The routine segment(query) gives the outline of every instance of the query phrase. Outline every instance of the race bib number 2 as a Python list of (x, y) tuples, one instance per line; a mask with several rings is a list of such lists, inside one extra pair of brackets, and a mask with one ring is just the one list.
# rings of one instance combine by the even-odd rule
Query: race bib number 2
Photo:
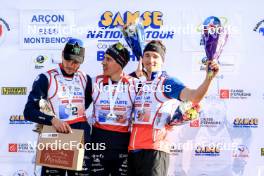
[(59, 108), (59, 115), (60, 119), (67, 119), (71, 117), (72, 116), (77, 116), (78, 114), (78, 107), (74, 106), (69, 106), (69, 107), (66, 105), (60, 105)]

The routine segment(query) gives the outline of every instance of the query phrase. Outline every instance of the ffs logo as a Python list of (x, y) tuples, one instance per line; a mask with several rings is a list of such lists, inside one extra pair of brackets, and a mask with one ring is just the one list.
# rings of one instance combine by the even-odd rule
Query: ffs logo
[(257, 23), (253, 30), (254, 31), (262, 34), (263, 37), (264, 35), (264, 20), (261, 20), (261, 21)]

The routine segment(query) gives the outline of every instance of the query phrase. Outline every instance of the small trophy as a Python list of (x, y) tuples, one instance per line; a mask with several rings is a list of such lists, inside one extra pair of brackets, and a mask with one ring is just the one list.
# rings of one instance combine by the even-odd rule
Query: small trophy
[(140, 22), (138, 18), (135, 22), (135, 23), (124, 26), (122, 30), (124, 37), (124, 38), (129, 46), (132, 50), (133, 53), (137, 58), (138, 61), (143, 55), (143, 51), (145, 46), (145, 39), (144, 28), (142, 24)]
[[(40, 111), (44, 113), (45, 114), (52, 116), (55, 116), (54, 112), (52, 110), (50, 103), (46, 100), (42, 98), (39, 100), (39, 103)], [(34, 132), (41, 133), (43, 126), (42, 124), (36, 124), (35, 129), (33, 129)]]
[[(227, 29), (226, 29), (223, 27), (219, 18), (214, 16), (209, 16), (211, 17), (206, 18), (204, 22), (203, 23), (203, 27), (201, 39), (200, 44), (203, 45), (204, 45), (205, 50), (207, 59), (206, 60), (204, 63), (206, 63), (215, 59), (218, 60), (219, 57), (228, 38), (228, 34)], [(213, 73), (213, 71), (212, 69), (211, 71), (209, 67), (208, 73), (209, 77), (211, 77)]]

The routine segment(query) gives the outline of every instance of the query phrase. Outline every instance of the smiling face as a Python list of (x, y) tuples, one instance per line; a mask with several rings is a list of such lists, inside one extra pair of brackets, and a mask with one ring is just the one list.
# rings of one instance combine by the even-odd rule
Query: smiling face
[(163, 60), (161, 56), (158, 52), (151, 51), (148, 51), (144, 52), (144, 53), (142, 62), (146, 70), (151, 73), (151, 72), (160, 71), (162, 67), (163, 63)]

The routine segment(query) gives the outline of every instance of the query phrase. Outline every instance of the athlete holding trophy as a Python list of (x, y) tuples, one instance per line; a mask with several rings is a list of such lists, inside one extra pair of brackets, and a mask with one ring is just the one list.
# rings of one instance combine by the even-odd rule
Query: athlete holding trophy
[[(67, 42), (62, 53), (62, 62), (57, 67), (39, 75), (34, 82), (25, 107), (24, 112), (25, 119), (31, 121), (38, 123), (36, 131), (40, 133), (42, 125), (52, 125), (56, 131), (62, 133), (70, 133), (72, 129), (79, 129), (84, 130), (84, 144), (90, 142), (90, 127), (87, 121), (85, 110), (87, 109), (92, 101), (91, 93), (92, 91), (92, 84), (90, 76), (79, 70), (80, 65), (84, 62), (85, 50), (82, 40), (74, 38), (70, 38)], [(84, 176), (89, 174), (90, 161), (89, 156), (89, 151), (85, 150), (84, 162), (82, 171), (77, 171), (53, 168), (43, 166), (41, 174), (43, 176), (47, 175), (62, 176), (67, 174), (70, 175), (80, 175)]]
[[(172, 117), (176, 117), (177, 122), (187, 120), (191, 120), (197, 116), (182, 117), (186, 113), (181, 111), (182, 115), (173, 116), (173, 113), (182, 102), (191, 102), (195, 104), (199, 103), (207, 92), (213, 78), (215, 77), (219, 70), (219, 66), (212, 58), (207, 63), (206, 71), (212, 70), (210, 74), (206, 74), (205, 78), (201, 85), (196, 89), (191, 89), (186, 86), (176, 78), (169, 76), (162, 68), (165, 60), (166, 48), (160, 41), (153, 40), (146, 44), (146, 45), (143, 49), (143, 56), (142, 60), (143, 66), (146, 72), (146, 81), (142, 83), (142, 87), (137, 94), (134, 104), (134, 108), (132, 130), (130, 138), (128, 163), (129, 175), (134, 176), (134, 175), (163, 176), (167, 174), (169, 163), (170, 143), (166, 138), (167, 133), (172, 129), (171, 126), (175, 123), (171, 123), (176, 119)], [(137, 40), (133, 40), (134, 44), (133, 46), (140, 46), (141, 41), (135, 42), (142, 38), (137, 38)], [(135, 75), (142, 75), (143, 70), (137, 69), (138, 74), (132, 73)], [(124, 35), (128, 36), (136, 38), (136, 35)], [(135, 49), (131, 48), (133, 52)], [(142, 68), (140, 65), (138, 68)]]

